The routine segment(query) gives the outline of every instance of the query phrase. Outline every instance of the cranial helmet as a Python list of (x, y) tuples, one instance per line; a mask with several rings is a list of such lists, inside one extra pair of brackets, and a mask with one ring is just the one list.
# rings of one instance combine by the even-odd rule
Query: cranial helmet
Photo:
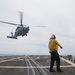
[(56, 37), (53, 33), (50, 38), (52, 39), (56, 39)]

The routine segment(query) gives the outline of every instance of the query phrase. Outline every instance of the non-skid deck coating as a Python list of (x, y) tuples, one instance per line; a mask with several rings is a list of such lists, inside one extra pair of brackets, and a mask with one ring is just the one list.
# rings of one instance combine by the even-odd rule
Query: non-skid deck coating
[[(57, 71), (53, 73), (50, 73), (49, 70), (50, 65), (49, 67), (50, 63), (50, 56), (48, 55), (33, 55), (27, 56), (23, 55), (21, 56), (0, 56), (0, 75), (59, 75), (57, 74), (62, 75), (75, 75), (75, 64), (70, 61), (63, 58), (61, 58), (61, 69), (65, 72), (61, 73), (57, 72)], [(54, 70), (56, 70), (56, 64), (55, 62)]]

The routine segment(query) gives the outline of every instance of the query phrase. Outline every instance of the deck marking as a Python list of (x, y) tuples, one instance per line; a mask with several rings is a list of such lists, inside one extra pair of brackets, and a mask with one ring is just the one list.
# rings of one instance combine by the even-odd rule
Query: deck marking
[(75, 67), (75, 63), (72, 62), (66, 59), (62, 58), (59, 58), (64, 61), (65, 61)]
[[(20, 69), (25, 68), (50, 68), (50, 66), (0, 66), (0, 68), (16, 68)], [(75, 67), (75, 66), (70, 65), (67, 65), (63, 66), (59, 66), (62, 67)], [(55, 65), (54, 67), (56, 67)]]

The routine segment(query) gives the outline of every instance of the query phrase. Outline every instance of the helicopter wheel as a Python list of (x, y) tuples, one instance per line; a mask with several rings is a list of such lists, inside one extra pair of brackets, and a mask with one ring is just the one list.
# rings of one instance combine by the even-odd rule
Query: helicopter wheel
[(23, 33), (22, 38), (24, 35)]
[(27, 36), (27, 34), (23, 34), (22, 37), (25, 35)]
[(27, 37), (27, 34), (26, 35)]

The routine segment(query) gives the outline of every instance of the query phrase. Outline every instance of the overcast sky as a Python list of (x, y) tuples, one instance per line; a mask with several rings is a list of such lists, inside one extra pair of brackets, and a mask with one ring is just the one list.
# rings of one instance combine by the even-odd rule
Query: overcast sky
[[(7, 38), (8, 34), (9, 36), (11, 31), (14, 32), (17, 26), (15, 26), (8, 24), (0, 23), (0, 54), (25, 54), (23, 55), (31, 54), (29, 55), (34, 54), (34, 55), (38, 54), (42, 55), (43, 54), (49, 54), (48, 44), (50, 36), (53, 34), (55, 34), (59, 43), (63, 46), (63, 49), (60, 49), (59, 47), (59, 54), (65, 55), (67, 54), (71, 54), (75, 55), (75, 0), (0, 0), (0, 21), (5, 21), (7, 22), (18, 23), (19, 25), (20, 21), (20, 15), (19, 13), (20, 11), (23, 12), (23, 24), (30, 27), (30, 32), (29, 30), (28, 36), (21, 37), (18, 37), (18, 40), (12, 39)], [(38, 25), (42, 26), (46, 26), (45, 28), (33, 27), (31, 26), (38, 26)]]

